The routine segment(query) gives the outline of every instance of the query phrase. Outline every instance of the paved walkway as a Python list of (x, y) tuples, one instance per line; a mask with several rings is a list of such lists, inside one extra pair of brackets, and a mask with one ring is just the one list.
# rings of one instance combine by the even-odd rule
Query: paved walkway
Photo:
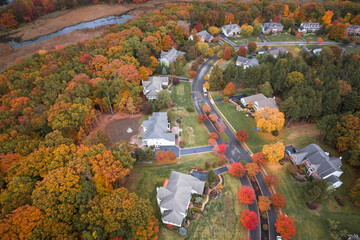
[(214, 170), (214, 173), (217, 175), (227, 172), (229, 170), (227, 166), (225, 166)]

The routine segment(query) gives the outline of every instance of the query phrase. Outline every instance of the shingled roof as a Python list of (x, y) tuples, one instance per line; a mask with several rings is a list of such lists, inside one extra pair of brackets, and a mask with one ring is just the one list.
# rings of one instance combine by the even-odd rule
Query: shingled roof
[(152, 116), (150, 116), (148, 120), (144, 121), (143, 121), (142, 125), (143, 127), (141, 131), (142, 138), (143, 140), (150, 139), (165, 139), (169, 141), (175, 141), (175, 134), (173, 133), (169, 133), (167, 132), (168, 126), (168, 122), (167, 113), (165, 112), (154, 112)]
[(142, 84), (144, 88), (144, 93), (147, 97), (151, 96), (153, 96), (155, 97), (158, 92), (162, 90), (164, 85), (168, 85), (169, 79), (169, 77), (165, 76), (151, 76), (153, 77), (149, 77), (147, 81), (142, 81)]
[(222, 27), (222, 28), (225, 33), (228, 34), (232, 31), (231, 30), (235, 29), (239, 29), (240, 31), (241, 27), (237, 24), (233, 24), (230, 22), (231, 23)]
[(170, 62), (172, 62), (176, 61), (177, 57), (185, 55), (185, 52), (183, 52), (179, 51), (174, 48), (171, 48), (170, 50), (166, 52), (167, 51), (161, 51), (160, 59), (166, 59)]

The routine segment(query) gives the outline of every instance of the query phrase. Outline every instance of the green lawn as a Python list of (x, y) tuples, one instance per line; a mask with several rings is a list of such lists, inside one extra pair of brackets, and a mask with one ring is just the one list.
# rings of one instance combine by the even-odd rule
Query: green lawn
[(255, 42), (261, 42), (261, 41), (260, 37), (256, 36), (244, 37), (246, 36), (238, 36), (229, 38), (228, 39), (238, 45), (243, 44), (245, 44), (252, 41)]
[[(242, 94), (251, 95), (255, 94), (257, 91), (258, 90), (251, 88), (247, 88), (249, 89), (245, 89), (237, 91), (236, 92), (234, 95), (238, 95)], [(223, 98), (226, 96), (223, 93), (223, 91), (213, 91), (212, 90), (211, 95), (214, 100)]]
[(291, 41), (296, 41), (294, 42), (301, 41), (298, 39), (293, 35), (286, 33), (282, 32), (284, 33), (275, 34), (265, 35), (266, 39), (270, 42), (274, 42)]
[(173, 85), (170, 89), (171, 93), (171, 97), (174, 103), (174, 107), (170, 108), (174, 115), (173, 122), (180, 117), (183, 117), (182, 122), (179, 126), (183, 129), (182, 133), (182, 137), (186, 147), (204, 146), (208, 144), (207, 140), (208, 140), (209, 133), (204, 124), (197, 122), (197, 115), (196, 111), (192, 112), (187, 112), (186, 108), (190, 107), (194, 108), (191, 96), (191, 84), (187, 82), (181, 82), (177, 85)]
[[(244, 205), (239, 205), (237, 198), (237, 193), (241, 183), (235, 178), (228, 174), (225, 174), (225, 183), (224, 194), (216, 200), (210, 203), (211, 208), (208, 211), (208, 217), (201, 217), (196, 220), (191, 222), (187, 237), (186, 239), (209, 239), (208, 236), (214, 236), (215, 239), (242, 239), (247, 236), (247, 232), (240, 224), (239, 218), (241, 212), (247, 207)], [(220, 159), (212, 153), (199, 154), (181, 157), (176, 164), (163, 165), (147, 164), (135, 164), (127, 183), (127, 187), (130, 192), (135, 192), (140, 196), (150, 200), (155, 215), (160, 222), (161, 217), (159, 208), (156, 201), (156, 187), (162, 186), (165, 179), (169, 177), (172, 170), (185, 173), (189, 173), (192, 167), (199, 167), (204, 168), (205, 162), (211, 163)], [(160, 239), (182, 239), (175, 231), (170, 231), (161, 226), (160, 229)]]
[(240, 213), (247, 207), (239, 203), (237, 196), (237, 192), (241, 186), (240, 181), (227, 173), (224, 176), (225, 183), (222, 195), (217, 199), (210, 202), (210, 208), (208, 211), (208, 216), (199, 217), (195, 220), (190, 222), (190, 225), (188, 229), (188, 235), (184, 238), (180, 237), (177, 232), (163, 228), (160, 233), (159, 240), (185, 239), (194, 239), (198, 240), (205, 239), (203, 240), (212, 239), (243, 239), (247, 237), (248, 231), (240, 224)]
[(295, 57), (302, 53), (302, 49), (301, 49), (300, 45), (272, 45), (268, 47), (270, 47), (270, 48), (274, 47), (278, 48), (281, 47), (285, 48), (295, 56)]
[(311, 41), (315, 41), (317, 42), (319, 37), (320, 37), (324, 40), (322, 41), (331, 41), (333, 40), (329, 40), (326, 36), (325, 34), (319, 34), (321, 35), (314, 33), (310, 33), (308, 34), (303, 34), (303, 36), (302, 36), (305, 41), (309, 40)]
[(347, 165), (343, 166), (344, 173), (342, 174), (341, 178), (344, 183), (336, 192), (328, 195), (327, 198), (320, 201), (318, 210), (309, 210), (302, 199), (302, 189), (303, 183), (295, 182), (286, 171), (285, 167), (278, 164), (274, 164), (266, 167), (268, 173), (275, 174), (280, 179), (280, 183), (278, 184), (277, 191), (284, 195), (286, 200), (284, 211), (287, 215), (295, 220), (295, 224), (297, 229), (297, 233), (294, 239), (329, 239), (328, 223), (327, 219), (332, 219), (340, 222), (340, 227), (347, 230), (351, 233), (359, 233), (360, 210), (353, 205), (351, 201), (345, 199), (345, 207), (340, 207), (333, 198), (334, 194), (344, 199), (344, 194), (348, 194), (353, 181), (356, 177), (355, 171)]
[(266, 141), (261, 137), (260, 132), (259, 132), (254, 129), (255, 125), (255, 123), (253, 119), (249, 117), (246, 116), (244, 112), (236, 111), (235, 106), (231, 104), (219, 102), (220, 103), (216, 103), (216, 105), (219, 109), (230, 122), (236, 131), (242, 129), (246, 130), (249, 135), (249, 139), (246, 142), (247, 144), (254, 153), (257, 152), (262, 151), (262, 148), (264, 144), (270, 143)]

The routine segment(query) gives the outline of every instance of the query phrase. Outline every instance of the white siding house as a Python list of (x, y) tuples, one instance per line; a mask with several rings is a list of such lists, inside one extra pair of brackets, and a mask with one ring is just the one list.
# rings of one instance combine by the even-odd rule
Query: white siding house
[(153, 77), (149, 77), (147, 81), (142, 81), (143, 89), (144, 87), (143, 92), (147, 99), (152, 100), (157, 98), (157, 93), (164, 89), (168, 89), (167, 88), (169, 85), (169, 77), (165, 76), (151, 76)]
[(235, 24), (232, 24), (231, 21), (229, 25), (227, 25), (223, 26), (222, 29), (223, 34), (227, 37), (232, 37), (236, 35), (239, 35), (241, 31), (241, 27), (239, 25)]
[(168, 123), (167, 112), (154, 112), (152, 116), (150, 116), (148, 120), (144, 121), (141, 126), (142, 143), (140, 144), (143, 146), (156, 146), (154, 147), (163, 146), (170, 146), (175, 145), (175, 134), (170, 132), (170, 124)]

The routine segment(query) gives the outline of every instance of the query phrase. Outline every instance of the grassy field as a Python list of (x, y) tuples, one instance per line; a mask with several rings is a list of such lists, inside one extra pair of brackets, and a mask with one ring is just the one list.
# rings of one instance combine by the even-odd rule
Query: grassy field
[(210, 208), (206, 217), (202, 216), (193, 221), (191, 221), (188, 230), (188, 235), (184, 238), (180, 237), (177, 232), (163, 228), (160, 233), (159, 240), (192, 239), (200, 240), (215, 239), (243, 239), (247, 237), (248, 231), (240, 224), (240, 213), (247, 207), (239, 203), (237, 196), (238, 189), (241, 187), (240, 181), (228, 174), (223, 175), (225, 181), (223, 193), (218, 199), (210, 202)]
[(351, 233), (359, 233), (360, 211), (349, 200), (345, 200), (345, 207), (338, 206), (333, 197), (335, 195), (339, 196), (344, 199), (344, 193), (348, 193), (356, 174), (354, 170), (347, 165), (343, 166), (344, 174), (340, 177), (344, 183), (336, 192), (329, 195), (319, 203), (319, 208), (315, 210), (308, 209), (302, 199), (302, 187), (304, 183), (295, 182), (286, 171), (285, 167), (278, 164), (274, 164), (266, 167), (268, 172), (277, 175), (281, 182), (278, 184), (277, 191), (284, 195), (286, 200), (284, 211), (287, 215), (295, 220), (295, 224), (297, 228), (297, 235), (292, 239), (329, 239), (328, 220), (329, 219), (335, 220), (340, 222), (340, 228), (348, 230)]
[(267, 35), (265, 36), (268, 41), (273, 42), (291, 41), (301, 41), (298, 39), (293, 35), (286, 33), (278, 33), (280, 34), (272, 35)]
[(321, 34), (319, 35), (315, 33), (310, 33), (308, 34), (303, 34), (303, 36), (302, 36), (305, 41), (315, 41), (317, 42), (319, 37), (320, 37), (324, 40), (322, 41), (331, 41), (333, 40), (329, 40), (326, 36), (325, 34)]
[(171, 97), (174, 103), (174, 107), (170, 110), (173, 111), (174, 121), (180, 117), (183, 117), (182, 122), (179, 126), (183, 129), (182, 136), (186, 148), (187, 147), (203, 146), (208, 144), (207, 142), (209, 134), (204, 124), (197, 122), (197, 115), (196, 111), (192, 112), (187, 112), (186, 108), (190, 107), (194, 108), (191, 96), (191, 84), (187, 82), (181, 82), (177, 85), (173, 85), (170, 89), (171, 93)]
[(302, 53), (302, 49), (301, 49), (300, 45), (286, 45), (288, 46), (282, 45), (273, 45), (271, 46), (270, 47), (270, 48), (275, 47), (277, 48), (282, 47), (286, 48), (288, 51), (292, 53), (295, 57)]
[[(237, 193), (240, 186), (240, 182), (229, 174), (225, 174), (225, 186), (223, 194), (215, 201), (211, 202), (208, 217), (201, 217), (190, 223), (187, 239), (209, 239), (210, 236), (214, 236), (217, 239), (242, 239), (247, 236), (247, 232), (240, 224), (239, 218), (241, 212), (247, 207), (244, 205), (239, 205), (237, 198)], [(130, 192), (135, 192), (140, 196), (149, 200), (154, 210), (154, 214), (160, 222), (161, 216), (156, 200), (156, 187), (162, 186), (166, 178), (168, 178), (173, 170), (185, 173), (189, 173), (192, 167), (199, 167), (204, 168), (205, 161), (211, 163), (219, 160), (217, 156), (211, 153), (200, 154), (181, 157), (176, 164), (163, 165), (147, 164), (136, 164), (127, 182), (127, 187)], [(182, 239), (175, 231), (171, 231), (160, 226), (160, 239)]]
[[(251, 95), (255, 94), (257, 91), (256, 89), (248, 88), (249, 89), (244, 89), (237, 91), (236, 92), (234, 95), (238, 95), (242, 94)], [(213, 91), (212, 90), (211, 95), (214, 100), (224, 98), (226, 95), (223, 94), (223, 91)]]
[(243, 44), (245, 44), (252, 41), (255, 42), (261, 42), (261, 39), (257, 36), (252, 36), (248, 37), (242, 36), (238, 36), (229, 38), (228, 39), (238, 45)]

